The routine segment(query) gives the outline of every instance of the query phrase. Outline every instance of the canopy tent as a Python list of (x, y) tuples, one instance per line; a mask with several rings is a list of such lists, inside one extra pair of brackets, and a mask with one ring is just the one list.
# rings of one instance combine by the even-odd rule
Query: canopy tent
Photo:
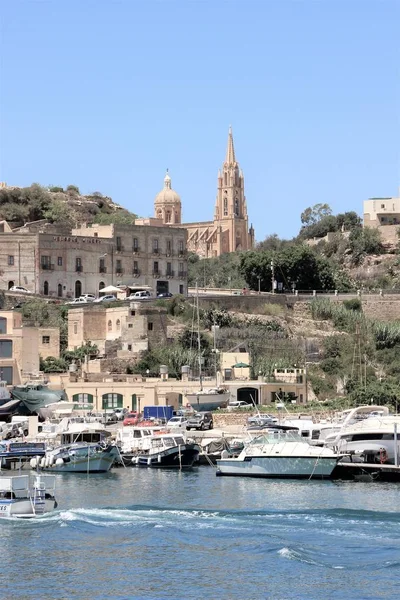
[(105, 287), (98, 291), (102, 294), (116, 294), (121, 292), (121, 289), (115, 286), (111, 285)]
[(234, 368), (249, 368), (250, 366), (249, 364), (241, 362), (235, 364), (231, 367)]

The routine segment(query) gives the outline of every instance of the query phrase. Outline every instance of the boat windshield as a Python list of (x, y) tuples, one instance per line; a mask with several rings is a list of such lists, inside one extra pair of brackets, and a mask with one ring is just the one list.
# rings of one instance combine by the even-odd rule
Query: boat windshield
[(291, 431), (271, 430), (263, 434), (256, 437), (249, 443), (249, 445), (272, 444), (282, 442), (305, 442), (298, 431)]

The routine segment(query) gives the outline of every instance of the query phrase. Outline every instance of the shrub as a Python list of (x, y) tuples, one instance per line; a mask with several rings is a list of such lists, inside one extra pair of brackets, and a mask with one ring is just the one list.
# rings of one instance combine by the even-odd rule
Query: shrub
[(343, 306), (348, 310), (357, 311), (361, 311), (362, 309), (362, 304), (360, 299), (358, 298), (354, 298), (352, 299), (344, 300), (343, 302)]

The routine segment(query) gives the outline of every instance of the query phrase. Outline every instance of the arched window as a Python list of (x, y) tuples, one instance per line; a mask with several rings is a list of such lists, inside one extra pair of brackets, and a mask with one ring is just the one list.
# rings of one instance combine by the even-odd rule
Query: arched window
[(238, 216), (239, 216), (239, 202), (238, 198), (235, 198), (235, 215)]
[(11, 289), (14, 285), (14, 281), (9, 281), (8, 284), (8, 289)]
[(58, 292), (58, 297), (62, 297), (63, 293), (62, 286), (62, 284), (58, 284), (57, 290)]
[(225, 171), (224, 176), (224, 184), (227, 185), (228, 181), (227, 171), (226, 173)]
[(77, 280), (75, 283), (75, 297), (78, 298), (82, 295), (82, 286), (81, 281)]
[(171, 221), (171, 211), (167, 210), (169, 211), (166, 211), (166, 216), (165, 221), (166, 223), (170, 223)]
[(228, 214), (228, 200), (225, 196), (224, 201), (224, 216), (227, 216)]
[(105, 283), (104, 282), (100, 282), (99, 285), (99, 291), (103, 289), (105, 287)]
[(119, 330), (120, 330), (121, 326), (121, 323), (119, 319), (116, 321), (116, 329)]
[[(91, 394), (83, 393), (79, 393), (73, 395), (72, 399), (74, 403), (78, 403), (79, 405), (86, 405), (88, 404), (93, 405), (93, 395)], [(79, 408), (74, 406), (74, 410), (75, 408), (79, 409), (80, 407)], [(88, 406), (87, 408), (91, 408), (93, 407)], [(83, 409), (87, 407), (83, 406)]]
[(110, 319), (108, 322), (108, 331), (111, 332), (112, 330), (112, 322)]
[(47, 296), (49, 293), (49, 286), (48, 281), (44, 281), (43, 288), (43, 294)]
[(107, 394), (103, 394), (102, 399), (102, 406), (103, 410), (109, 409), (122, 408), (123, 406), (123, 398), (122, 394), (113, 393), (109, 393)]

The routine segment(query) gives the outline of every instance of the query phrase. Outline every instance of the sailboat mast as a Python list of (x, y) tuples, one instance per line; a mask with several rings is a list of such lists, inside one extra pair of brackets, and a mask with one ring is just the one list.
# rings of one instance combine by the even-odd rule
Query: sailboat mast
[(196, 299), (197, 321), (197, 328), (198, 346), (198, 350), (199, 372), (199, 378), (200, 390), (204, 389), (203, 388), (202, 381), (203, 381), (202, 376), (202, 367), (201, 352), (200, 329), (200, 324), (199, 305), (199, 301), (198, 284), (196, 281)]

